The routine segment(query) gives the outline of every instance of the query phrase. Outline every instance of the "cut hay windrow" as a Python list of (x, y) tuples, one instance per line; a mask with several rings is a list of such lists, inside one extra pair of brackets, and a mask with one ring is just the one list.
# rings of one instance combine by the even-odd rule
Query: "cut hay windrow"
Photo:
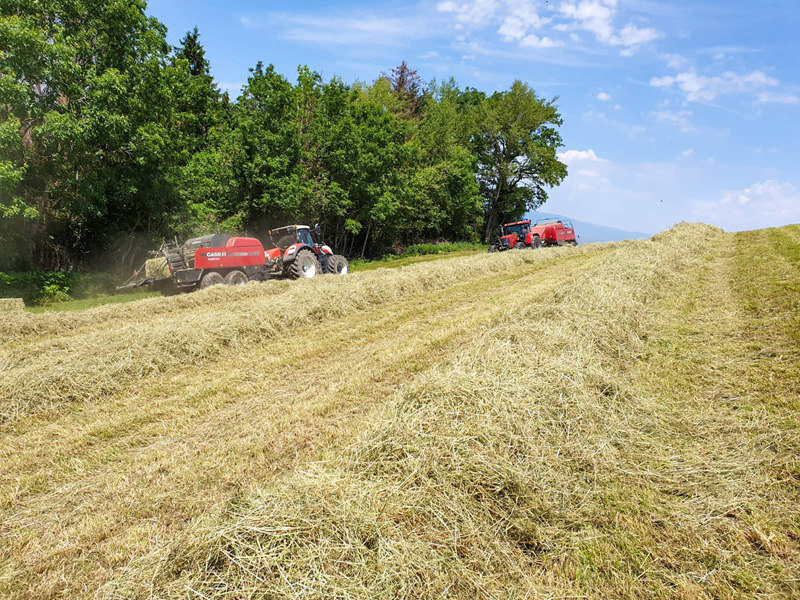
[(139, 581), (125, 574), (104, 590), (106, 597), (182, 597), (188, 589), (202, 598), (373, 598), (728, 597), (748, 589), (766, 597), (791, 597), (790, 549), (774, 557), (764, 550), (766, 535), (754, 536), (746, 515), (770, 484), (753, 468), (766, 460), (759, 446), (742, 440), (721, 448), (711, 440), (696, 439), (705, 452), (693, 453), (689, 438), (674, 438), (686, 425), (685, 416), (659, 401), (656, 390), (636, 394), (630, 387), (631, 373), (657, 315), (652, 308), (676, 286), (689, 284), (691, 275), (701, 270), (708, 245), (720, 232), (714, 228), (683, 224), (652, 241), (631, 243), (604, 258), (601, 267), (564, 283), (557, 295), (520, 313), (510, 312), (451, 363), (433, 368), (402, 389), (366, 431), (346, 447), (329, 451), (321, 462), (301, 466), (293, 476), (264, 490), (256, 481), (249, 495), (240, 494), (223, 517), (197, 527), (171, 550), (158, 553), (158, 580)]
[(9, 344), (39, 337), (57, 335), (61, 337), (120, 326), (120, 324), (134, 322), (143, 323), (150, 320), (160, 320), (169, 315), (209, 309), (218, 310), (222, 304), (228, 305), (233, 311), (235, 302), (250, 300), (254, 298), (267, 298), (290, 289), (292, 282), (275, 280), (260, 284), (253, 282), (245, 286), (214, 286), (200, 292), (169, 297), (154, 297), (126, 303), (101, 306), (82, 311), (33, 313), (27, 312), (14, 322), (0, 322), (0, 335)]
[(24, 313), (24, 301), (20, 298), (0, 298), (0, 314), (11, 313)]
[[(83, 315), (55, 316), (54, 323), (63, 325), (72, 322), (88, 327), (88, 332), (69, 336), (21, 341), (0, 350), (0, 419), (7, 421), (77, 401), (96, 401), (182, 365), (197, 365), (248, 343), (269, 343), (270, 338), (300, 324), (337, 317), (368, 307), (510, 270), (529, 271), (565, 257), (613, 249), (613, 246), (562, 248), (546, 252), (509, 252), (502, 256), (488, 255), (450, 260), (398, 269), (297, 281), (275, 289), (273, 282), (236, 288), (218, 286), (183, 297), (146, 300), (128, 307), (96, 309)], [(158, 301), (172, 307), (155, 318), (147, 318), (146, 307), (159, 307)], [(98, 330), (91, 330), (92, 315), (103, 315), (108, 325)], [(52, 331), (53, 324), (39, 328)]]

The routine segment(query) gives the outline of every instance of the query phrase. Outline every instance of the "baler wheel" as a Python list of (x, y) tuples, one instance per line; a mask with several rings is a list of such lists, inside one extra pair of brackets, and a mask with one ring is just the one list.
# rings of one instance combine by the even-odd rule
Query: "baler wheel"
[(199, 285), (199, 289), (204, 289), (216, 285), (224, 284), (225, 280), (221, 274), (215, 271), (210, 271), (204, 275)]
[(228, 285), (243, 285), (247, 284), (248, 280), (247, 276), (243, 271), (235, 270), (230, 272), (225, 276), (224, 283)]
[(541, 238), (537, 235), (533, 237), (531, 247), (534, 249), (542, 249), (542, 245)]
[(294, 261), (292, 261), (286, 270), (289, 277), (293, 279), (306, 278), (312, 278), (320, 272), (320, 265), (318, 260), (314, 254), (309, 250), (299, 250)]

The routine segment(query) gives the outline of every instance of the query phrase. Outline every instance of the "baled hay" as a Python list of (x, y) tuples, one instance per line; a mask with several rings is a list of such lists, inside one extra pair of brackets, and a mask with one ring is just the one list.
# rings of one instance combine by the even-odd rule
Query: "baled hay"
[(24, 301), (20, 298), (0, 298), (0, 313), (19, 313), (24, 311)]
[[(223, 522), (194, 531), (191, 544), (163, 554), (156, 596), (177, 596), (189, 590), (205, 598), (424, 598), (651, 597), (655, 589), (669, 596), (685, 584), (686, 573), (712, 561), (715, 567), (696, 574), (698, 595), (727, 596), (742, 583), (735, 579), (741, 558), (716, 549), (741, 546), (749, 561), (755, 556), (742, 532), (718, 517), (733, 503), (746, 502), (729, 479), (746, 478), (752, 465), (743, 459), (736, 468), (715, 469), (714, 454), (699, 456), (671, 448), (675, 415), (655, 398), (628, 392), (628, 374), (653, 317), (651, 307), (694, 266), (701, 265), (708, 240), (689, 229), (655, 242), (637, 242), (607, 256), (599, 267), (565, 284), (557, 297), (533, 304), (524, 314), (507, 314), (482, 340), (464, 349), (455, 364), (434, 369), (398, 394), (375, 425), (341, 452), (331, 452), (324, 463), (312, 464), (273, 489), (238, 499)], [(693, 497), (670, 499), (670, 506), (647, 507), (648, 490), (682, 490), (694, 478), (704, 478)], [(108, 591), (110, 596), (144, 596), (155, 593), (151, 584), (124, 578)], [(637, 528), (655, 518), (659, 524), (643, 532)]]
[(169, 277), (170, 275), (167, 259), (164, 257), (155, 257), (157, 258), (148, 259), (145, 263), (145, 278), (162, 277)]
[[(401, 300), (409, 296), (512, 270), (526, 273), (565, 257), (599, 251), (586, 246), (545, 251), (512, 252), (446, 260), (399, 269), (382, 269), (340, 277), (324, 277), (293, 282), (274, 288), (274, 283), (239, 287), (215, 286), (186, 296), (151, 300), (155, 302), (175, 301), (187, 308), (141, 322), (126, 319), (124, 315), (137, 315), (141, 309), (122, 306), (102, 313), (111, 319), (104, 328), (64, 337), (28, 340), (0, 349), (0, 420), (6, 421), (75, 401), (95, 401), (182, 364), (200, 365), (203, 361), (216, 359), (220, 354), (250, 343), (266, 343), (277, 334), (309, 322), (345, 315), (364, 308)], [(85, 316), (57, 318), (55, 322), (63, 324), (73, 318), (87, 325), (96, 312), (88, 310)], [(272, 294), (270, 289), (281, 289), (284, 293)], [(244, 298), (233, 304), (226, 300)], [(144, 306), (154, 305), (146, 299)]]

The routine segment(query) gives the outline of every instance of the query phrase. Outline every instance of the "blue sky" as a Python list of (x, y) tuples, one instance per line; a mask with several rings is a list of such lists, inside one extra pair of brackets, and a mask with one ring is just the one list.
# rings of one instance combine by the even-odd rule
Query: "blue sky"
[(235, 95), (258, 60), (271, 64), (293, 80), (298, 64), (306, 64), (327, 79), (337, 74), (347, 81), (370, 81), (405, 59), (425, 80), (454, 77), (462, 87), (471, 86), (489, 92), (507, 88), (515, 78), (528, 82), (544, 98), (556, 97), (564, 119), (562, 159), (569, 165), (570, 175), (541, 209), (587, 221), (647, 232), (656, 232), (682, 220), (709, 222), (731, 231), (800, 222), (800, 2), (789, 0), (703, 2), (636, 0), (440, 0), (417, 2), (327, 2), (300, 0), (293, 2), (150, 0), (148, 11), (167, 26), (172, 44), (197, 24), (217, 81)]

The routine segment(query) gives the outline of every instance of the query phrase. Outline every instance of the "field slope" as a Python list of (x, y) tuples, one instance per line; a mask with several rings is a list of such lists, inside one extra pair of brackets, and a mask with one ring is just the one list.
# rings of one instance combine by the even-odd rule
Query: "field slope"
[(10, 598), (683, 598), (798, 597), (800, 588), (800, 226), (731, 234), (700, 224), (682, 224), (649, 240), (466, 257), (300, 282), (271, 282), (66, 313), (19, 313), (0, 322), (0, 594)]

